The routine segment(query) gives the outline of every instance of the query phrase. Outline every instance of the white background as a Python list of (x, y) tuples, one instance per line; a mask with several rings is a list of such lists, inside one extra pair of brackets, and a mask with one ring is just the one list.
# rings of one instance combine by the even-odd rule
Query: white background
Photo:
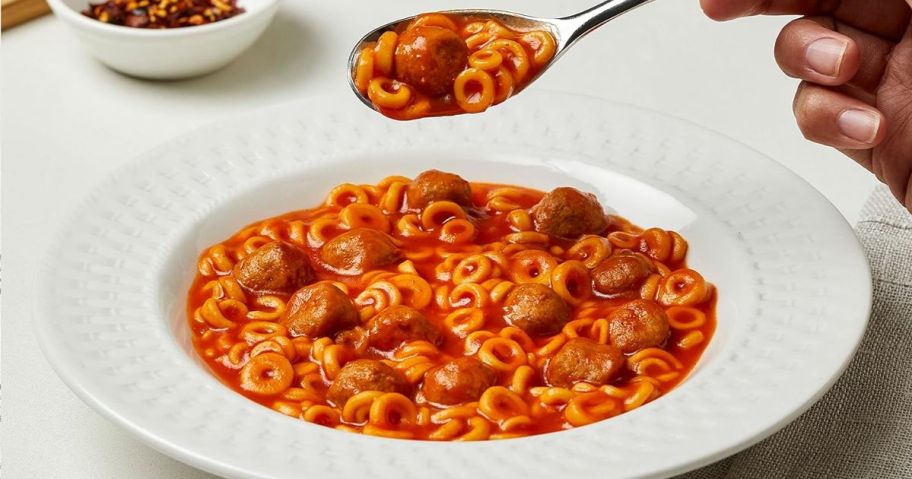
[[(254, 47), (228, 68), (204, 78), (179, 82), (148, 82), (117, 75), (91, 58), (62, 24), (49, 16), (3, 34), (2, 63), (3, 245), (3, 473), (6, 478), (212, 478), (153, 451), (84, 405), (59, 381), (42, 356), (31, 328), (37, 267), (53, 235), (75, 204), (107, 175), (135, 155), (190, 129), (244, 112), (318, 95), (356, 102), (346, 84), (344, 65), (351, 47), (364, 31), (384, 22), (425, 10), (478, 7), (518, 10), (529, 14), (558, 16), (586, 8), (595, 0), (491, 0), (480, 2), (387, 0), (383, 2), (286, 0), (271, 27)], [(852, 223), (876, 181), (861, 168), (835, 152), (804, 141), (793, 121), (791, 103), (796, 81), (782, 77), (772, 57), (772, 45), (786, 18), (762, 18), (717, 25), (703, 17), (696, 0), (660, 0), (608, 25), (580, 42), (536, 87), (579, 92), (658, 110), (702, 124), (739, 140), (791, 168), (827, 196)]]

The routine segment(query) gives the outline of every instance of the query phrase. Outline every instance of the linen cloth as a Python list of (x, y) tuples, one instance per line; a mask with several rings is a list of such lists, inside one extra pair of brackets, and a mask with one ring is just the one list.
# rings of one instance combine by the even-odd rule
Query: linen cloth
[(885, 187), (879, 187), (869, 199), (863, 210), (856, 231), (872, 268), (874, 291), (872, 316), (858, 351), (845, 373), (820, 401), (786, 428), (754, 446), (734, 456), (679, 477), (683, 479), (867, 478), (887, 479), (912, 478), (912, 215), (901, 206)]

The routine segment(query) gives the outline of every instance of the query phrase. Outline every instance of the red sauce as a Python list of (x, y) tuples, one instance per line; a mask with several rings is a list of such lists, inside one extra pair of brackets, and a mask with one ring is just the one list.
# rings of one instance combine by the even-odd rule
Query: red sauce
[[(440, 290), (452, 291), (456, 285), (440, 271), (445, 260), (438, 253), (461, 255), (462, 260), (481, 250), (481, 244), (504, 243), (486, 248), (507, 260), (524, 250), (544, 251), (562, 263), (577, 240), (548, 237), (547, 244), (508, 243), (522, 240), (523, 213), (540, 201), (544, 193), (530, 189), (478, 183), (471, 184), (471, 205), (463, 209), (477, 232), (469, 243), (453, 244), (440, 240), (439, 226), (416, 232), (404, 227), (403, 217), (421, 220), (420, 210), (408, 206), (404, 194), (395, 195), (396, 188), (406, 189), (408, 179), (397, 177), (373, 186), (350, 186), (335, 190), (325, 204), (253, 223), (200, 256), (200, 269), (188, 295), (187, 310), (195, 348), (211, 369), (229, 387), (255, 401), (295, 417), (356, 432), (421, 439), (473, 439), (502, 438), (551, 432), (591, 422), (577, 414), (569, 418), (567, 404), (543, 404), (543, 392), (564, 393), (558, 388), (549, 388), (542, 375), (546, 362), (557, 353), (535, 354), (559, 336), (567, 336), (567, 326), (557, 335), (515, 341), (532, 345), (522, 362), (532, 369), (531, 380), (517, 388), (515, 383), (516, 368), (506, 371), (496, 370), (496, 385), (517, 389), (514, 394), (524, 402), (527, 421), (515, 419), (514, 424), (490, 417), (477, 408), (467, 417), (445, 420), (438, 413), (460, 407), (431, 404), (419, 394), (425, 369), (400, 367), (407, 359), (397, 355), (403, 348), (388, 352), (355, 346), (350, 338), (366, 338), (362, 327), (334, 338), (292, 338), (287, 332), (272, 338), (245, 339), (243, 328), (252, 321), (230, 304), (231, 288), (217, 285), (220, 278), (230, 283), (234, 275), (230, 269), (258, 245), (277, 240), (297, 246), (309, 256), (317, 281), (334, 281), (348, 288), (348, 296), (356, 302), (364, 325), (378, 311), (364, 312), (373, 306), (360, 295), (378, 281), (406, 274), (413, 267), (436, 294)], [(663, 395), (684, 380), (697, 363), (715, 330), (715, 292), (706, 285), (705, 296), (690, 307), (706, 316), (703, 325), (686, 329), (673, 327), (666, 342), (645, 352), (653, 364), (637, 372), (630, 355), (609, 385), (577, 385), (578, 391), (562, 390), (576, 399), (588, 395), (592, 401), (574, 409), (590, 414), (592, 420), (607, 419)], [(332, 344), (340, 363), (359, 358), (384, 360), (411, 382), (409, 398), (417, 415), (385, 428), (365, 427), (365, 421), (346, 421), (342, 409), (326, 402), (326, 393), (339, 366), (315, 357), (317, 348), (327, 352)], [(353, 276), (339, 274), (321, 260), (320, 246), (352, 227), (339, 218), (346, 206), (359, 197), (379, 212), (385, 199), (396, 205), (393, 212), (383, 214), (391, 224), (389, 231), (403, 253), (402, 259), (365, 274)], [(418, 309), (443, 336), (440, 345), (416, 356), (426, 357), (427, 368), (473, 352), (467, 343), (479, 345), (489, 338), (477, 331), (478, 342), (461, 336), (445, 325), (445, 318), (470, 300), (451, 297), (441, 303), (432, 296), (430, 302)], [(252, 358), (264, 350), (278, 351), (297, 370), (289, 387), (272, 395), (244, 387), (242, 371)], [(615, 255), (637, 251), (648, 257), (667, 254), (642, 238), (660, 237), (675, 242), (675, 236), (656, 228), (646, 233), (619, 217), (608, 217), (608, 228), (601, 233)], [(589, 298), (572, 308), (572, 320), (609, 318), (612, 312), (642, 295), (659, 304), (663, 293), (675, 295), (680, 288), (659, 285), (651, 294), (646, 287), (612, 299), (591, 290)], [(479, 307), (485, 320), (482, 330), (498, 336), (505, 328), (503, 297), (492, 299)], [(659, 280), (687, 267), (685, 260), (665, 258), (656, 275)], [(255, 303), (257, 296), (246, 290), (241, 301), (248, 311), (272, 311), (273, 307)], [(227, 322), (212, 321), (203, 310), (212, 298)], [(575, 332), (598, 341), (599, 332), (586, 325)], [(500, 281), (509, 283), (516, 270), (500, 268)], [(313, 225), (326, 217), (333, 220), (328, 228), (312, 230)], [(402, 302), (407, 304), (421, 294), (404, 290)], [(490, 294), (498, 280), (481, 280)], [(513, 205), (496, 205), (498, 192)], [(575, 284), (577, 293), (590, 289), (590, 284)], [(261, 381), (271, 381), (276, 372), (267, 372)], [(273, 294), (286, 303), (290, 294)], [(682, 345), (700, 335), (697, 344)], [(554, 276), (541, 270), (542, 280)], [(489, 431), (478, 431), (480, 423)], [(499, 359), (510, 361), (502, 352)]]

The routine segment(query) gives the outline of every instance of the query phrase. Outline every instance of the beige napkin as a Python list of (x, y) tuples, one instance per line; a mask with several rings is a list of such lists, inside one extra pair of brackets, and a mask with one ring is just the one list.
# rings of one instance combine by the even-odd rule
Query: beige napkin
[(857, 354), (845, 373), (830, 391), (812, 408), (783, 430), (751, 448), (732, 457), (680, 477), (681, 479), (862, 478), (893, 479), (912, 478), (912, 215), (899, 205), (886, 188), (882, 186), (871, 196), (862, 213), (856, 231), (871, 264), (874, 284), (874, 299), (872, 317)]

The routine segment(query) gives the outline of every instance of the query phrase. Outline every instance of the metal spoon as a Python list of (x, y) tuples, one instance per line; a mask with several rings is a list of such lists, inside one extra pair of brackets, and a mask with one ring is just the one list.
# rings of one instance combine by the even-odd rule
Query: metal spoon
[[(523, 89), (527, 87), (552, 66), (556, 60), (582, 37), (611, 20), (653, 0), (609, 0), (582, 12), (562, 18), (542, 18), (496, 10), (452, 10), (437, 12), (438, 13), (494, 19), (510, 29), (527, 30), (547, 30), (554, 36), (557, 43), (556, 51), (551, 61), (526, 83)], [(357, 66), (358, 55), (365, 43), (376, 42), (385, 31), (394, 30), (414, 20), (417, 15), (392, 22), (377, 28), (366, 35), (359, 41), (351, 52), (348, 64), (349, 70), (349, 83), (353, 91), (364, 104), (373, 109), (373, 103), (355, 87), (353, 74)]]

